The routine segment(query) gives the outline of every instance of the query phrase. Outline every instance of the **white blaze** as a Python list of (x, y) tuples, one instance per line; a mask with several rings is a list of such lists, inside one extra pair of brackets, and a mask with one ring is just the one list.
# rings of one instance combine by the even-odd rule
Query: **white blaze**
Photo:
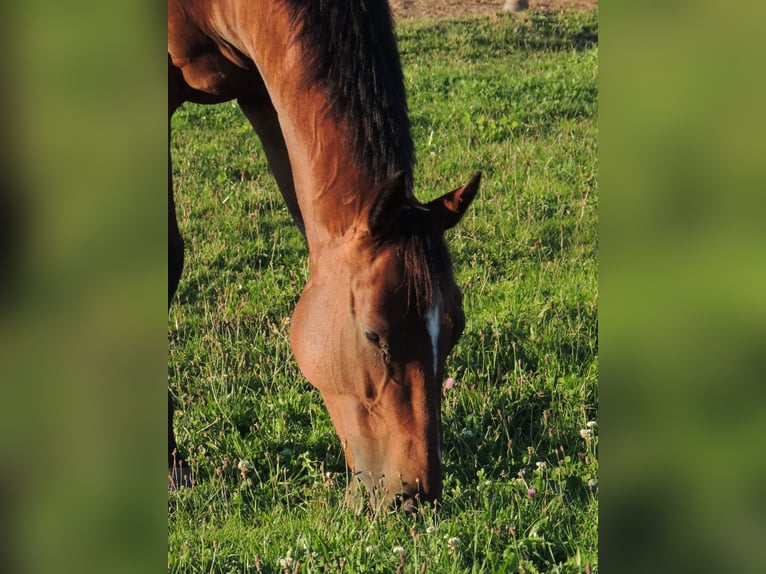
[(439, 339), (440, 321), (440, 306), (438, 300), (434, 305), (425, 315), (427, 329), (431, 338), (433, 355), (433, 362), (434, 376), (437, 376), (438, 343)]

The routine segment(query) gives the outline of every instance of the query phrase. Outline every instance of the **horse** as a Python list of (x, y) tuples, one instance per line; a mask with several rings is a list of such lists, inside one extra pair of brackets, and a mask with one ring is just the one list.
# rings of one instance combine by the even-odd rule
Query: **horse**
[[(309, 277), (294, 310), (289, 333), (291, 347), (301, 373), (320, 392), (341, 443), (352, 478), (349, 490), (367, 490), (370, 502), (417, 511), (425, 502), (437, 504), (442, 495), (441, 383), (446, 358), (462, 334), (466, 322), (444, 233), (459, 222), (478, 192), (481, 173), (477, 172), (467, 183), (425, 204), (416, 199), (413, 190), (414, 145), (409, 121), (404, 82), (390, 8), (386, 0), (168, 0), (169, 119), (184, 102), (214, 104), (235, 99), (262, 142), (265, 155), (288, 210), (308, 245)], [(171, 166), (169, 166), (169, 307), (183, 268), (183, 242), (175, 215)], [(169, 393), (168, 414), (169, 467), (178, 463), (172, 420), (173, 408)]]

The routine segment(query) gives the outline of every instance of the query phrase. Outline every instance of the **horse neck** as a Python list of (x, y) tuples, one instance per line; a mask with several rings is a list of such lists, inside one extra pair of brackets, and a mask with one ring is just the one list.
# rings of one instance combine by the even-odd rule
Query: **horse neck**
[(330, 116), (323, 105), (324, 96), (311, 90), (298, 97), (292, 96), (288, 104), (293, 109), (292, 113), (284, 114), (277, 108), (291, 161), (296, 193), (304, 222), (309, 249), (314, 252), (321, 246), (342, 238), (356, 222), (364, 208), (370, 192), (374, 192), (379, 185), (369, 171), (356, 163), (348, 145), (348, 135), (345, 129)]
[[(237, 21), (231, 23), (231, 33), (240, 35), (244, 50), (256, 63), (278, 115), (291, 162), (297, 198), (304, 222), (310, 251), (316, 251), (319, 247), (344, 235), (356, 222), (371, 194), (376, 192), (382, 181), (356, 159), (349, 142), (353, 140), (349, 128), (336, 118), (328, 104), (326, 88), (318, 85), (305, 85), (303, 69), (312, 63), (310, 48), (299, 39), (285, 2), (243, 2), (237, 14)], [(407, 179), (411, 181), (411, 165), (404, 165)], [(401, 128), (409, 135), (409, 124)]]

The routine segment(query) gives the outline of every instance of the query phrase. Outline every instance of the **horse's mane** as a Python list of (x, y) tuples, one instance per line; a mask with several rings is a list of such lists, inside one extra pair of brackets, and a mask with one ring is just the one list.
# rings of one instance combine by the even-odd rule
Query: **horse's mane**
[(414, 304), (421, 314), (434, 306), (435, 298), (439, 291), (438, 278), (452, 273), (452, 265), (450, 255), (441, 233), (436, 228), (432, 216), (424, 209), (417, 207), (410, 207), (401, 212), (396, 221), (398, 229), (394, 239), (404, 266), (404, 282), (408, 291), (409, 305)]
[(412, 174), (414, 162), (414, 147), (407, 110), (406, 97), (400, 60), (393, 29), (392, 17), (387, 0), (283, 0), (288, 6), (300, 40), (307, 49), (309, 59), (303, 79), (304, 85), (320, 84), (328, 90), (328, 107), (337, 119), (350, 127), (350, 150), (356, 162), (365, 167), (378, 182), (383, 182), (400, 171), (404, 171), (408, 193), (412, 191)]
[(304, 85), (319, 84), (326, 88), (329, 108), (337, 119), (350, 127), (350, 150), (355, 161), (366, 168), (377, 182), (382, 183), (400, 172), (404, 173), (407, 193), (412, 199), (412, 206), (399, 213), (395, 224), (399, 229), (388, 238), (395, 242), (404, 265), (404, 279), (408, 292), (409, 302), (423, 312), (432, 306), (438, 289), (437, 278), (451, 272), (450, 256), (442, 237), (429, 216), (412, 196), (412, 175), (415, 158), (400, 59), (393, 30), (392, 16), (387, 0), (283, 0), (288, 5), (299, 39), (308, 49), (308, 59), (303, 79)]

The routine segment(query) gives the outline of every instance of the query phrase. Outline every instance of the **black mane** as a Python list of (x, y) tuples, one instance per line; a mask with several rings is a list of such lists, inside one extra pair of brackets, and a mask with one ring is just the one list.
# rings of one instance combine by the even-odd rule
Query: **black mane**
[(310, 57), (303, 80), (304, 85), (320, 84), (328, 90), (328, 105), (337, 120), (350, 127), (350, 150), (356, 162), (366, 167), (377, 182), (382, 183), (400, 171), (404, 171), (408, 193), (412, 191), (412, 174), (414, 162), (414, 149), (407, 110), (406, 97), (400, 60), (393, 29), (392, 17), (387, 0), (284, 0), (288, 6), (300, 40), (306, 47)]
[(413, 304), (421, 314), (433, 306), (439, 290), (439, 278), (452, 273), (452, 265), (451, 258), (442, 234), (437, 228), (432, 215), (422, 208), (413, 206), (404, 210), (397, 219), (396, 224), (398, 228), (396, 236), (397, 247), (404, 266), (404, 281), (408, 291), (409, 304)]

